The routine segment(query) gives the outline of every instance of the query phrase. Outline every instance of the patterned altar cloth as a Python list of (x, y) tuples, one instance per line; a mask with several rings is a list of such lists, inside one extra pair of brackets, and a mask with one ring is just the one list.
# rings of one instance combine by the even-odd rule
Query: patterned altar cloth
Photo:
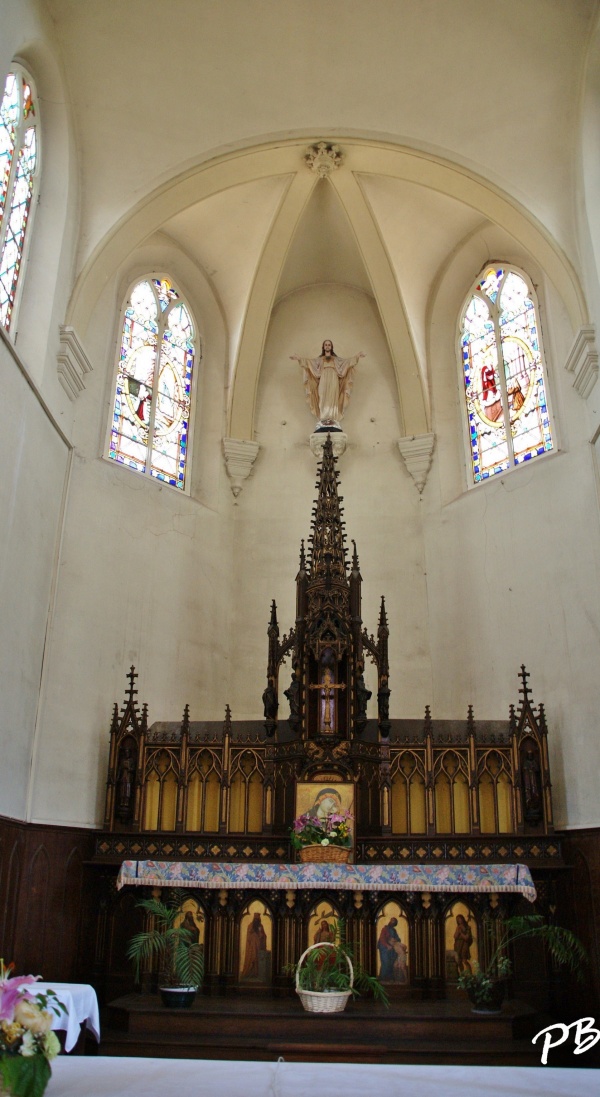
[(520, 893), (531, 902), (535, 901), (536, 891), (529, 867), (520, 864), (500, 865), (417, 865), (313, 863), (293, 864), (259, 863), (177, 862), (146, 860), (127, 860), (122, 863), (117, 880), (117, 889), (129, 885), (173, 886), (218, 889), (327, 889), (361, 891), (458, 892), (505, 892)]

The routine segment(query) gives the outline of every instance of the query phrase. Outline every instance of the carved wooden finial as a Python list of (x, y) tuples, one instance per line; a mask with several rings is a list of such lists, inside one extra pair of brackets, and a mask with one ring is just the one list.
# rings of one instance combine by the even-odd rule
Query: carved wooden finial
[(118, 706), (115, 701), (114, 705), (110, 732), (111, 730), (111, 734), (116, 733), (118, 729), (119, 723), (118, 710)]
[(226, 704), (225, 711), (224, 732), (230, 734), (231, 732), (231, 709), (229, 705), (230, 704)]
[(146, 702), (144, 702), (142, 709), (140, 729), (144, 734), (147, 730), (148, 724), (148, 706)]
[(352, 570), (357, 571), (359, 570), (359, 560), (357, 551), (356, 540), (352, 539), (353, 550), (352, 561)]
[(432, 727), (431, 712), (429, 704), (425, 705), (424, 730), (426, 735), (430, 735), (432, 731)]
[(383, 629), (388, 627), (388, 623), (385, 604), (385, 599), (383, 595), (381, 597), (381, 602), (379, 620), (379, 629)]
[(136, 672), (133, 663), (126, 677), (129, 679), (129, 686), (128, 690), (129, 694), (129, 700), (132, 701), (135, 694), (137, 694), (138, 690), (134, 688), (134, 683), (138, 676)]
[(531, 692), (528, 685), (527, 680), (531, 675), (526, 670), (525, 664), (522, 663), (519, 674), (522, 682), (522, 686), (519, 691), (523, 698), (523, 705), (529, 705)]
[(474, 718), (473, 705), (469, 703), (468, 707), (467, 720), (468, 735), (474, 735)]
[(186, 703), (184, 709), (181, 727), (182, 733), (188, 733), (189, 731), (190, 720), (189, 719), (189, 704)]
[(271, 611), (268, 632), (275, 631), (278, 633), (278, 629), (277, 608), (275, 600), (273, 598), (271, 606)]
[(343, 511), (341, 506), (342, 498), (338, 496), (337, 473), (330, 435), (328, 434), (323, 450), (323, 458), (318, 471), (317, 486), (318, 496), (314, 507), (311, 534), (309, 538), (310, 549), (310, 567), (311, 581), (325, 576), (332, 580), (345, 580), (347, 567), (346, 556)]

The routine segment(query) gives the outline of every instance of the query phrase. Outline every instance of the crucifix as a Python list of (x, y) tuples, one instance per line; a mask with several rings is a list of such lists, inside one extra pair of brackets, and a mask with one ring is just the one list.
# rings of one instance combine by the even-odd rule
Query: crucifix
[(324, 673), (322, 682), (317, 684), (310, 685), (308, 688), (312, 690), (317, 689), (321, 691), (320, 724), (320, 730), (322, 734), (330, 734), (335, 733), (335, 729), (332, 725), (334, 722), (333, 718), (335, 713), (335, 690), (345, 690), (346, 686), (345, 683), (334, 684), (330, 669), (327, 667)]

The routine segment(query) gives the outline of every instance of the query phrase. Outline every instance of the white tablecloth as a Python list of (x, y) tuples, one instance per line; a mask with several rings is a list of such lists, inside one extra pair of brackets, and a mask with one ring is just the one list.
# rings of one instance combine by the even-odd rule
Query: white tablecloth
[(172, 1060), (152, 1058), (72, 1057), (63, 1056), (54, 1061), (46, 1097), (183, 1097), (299, 1097), (314, 1097), (320, 1093), (330, 1097), (366, 1097), (371, 1094), (382, 1094), (388, 1097), (541, 1097), (596, 1097), (600, 1091), (600, 1071), (591, 1069), (518, 1067), (402, 1066), (359, 1064), (274, 1063), (207, 1060)]
[(85, 1022), (87, 1029), (92, 1032), (98, 1042), (100, 1041), (100, 1025), (98, 1003), (96, 994), (92, 986), (85, 984), (81, 984), (54, 982), (37, 982), (32, 991), (45, 991), (52, 989), (65, 1007), (66, 1013), (61, 1012), (59, 1016), (53, 1015), (53, 1030), (66, 1030), (65, 1049), (68, 1053), (76, 1044), (80, 1034), (80, 1026)]

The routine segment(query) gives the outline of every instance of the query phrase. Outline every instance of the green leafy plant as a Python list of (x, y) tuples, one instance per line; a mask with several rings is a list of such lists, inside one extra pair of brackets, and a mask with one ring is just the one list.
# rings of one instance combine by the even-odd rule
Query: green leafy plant
[(137, 934), (129, 942), (127, 957), (133, 962), (136, 980), (140, 981), (142, 967), (156, 957), (161, 961), (159, 978), (163, 986), (174, 987), (201, 987), (204, 975), (204, 952), (193, 931), (176, 924), (182, 913), (182, 906), (187, 896), (183, 889), (174, 889), (167, 902), (153, 898), (141, 900), (137, 905), (154, 918), (154, 928)]
[[(324, 943), (318, 948), (312, 949), (304, 959), (298, 975), (299, 987), (303, 990), (316, 992), (349, 991), (355, 996), (363, 992), (371, 992), (375, 999), (389, 1006), (389, 999), (384, 988), (377, 978), (367, 973), (355, 959), (352, 947), (345, 939), (345, 926), (343, 920), (330, 923), (334, 939), (331, 943)], [(351, 987), (350, 972), (346, 957), (351, 959), (354, 973), (354, 983)], [(289, 974), (295, 974), (297, 966), (292, 964), (287, 967)]]
[(583, 977), (583, 969), (589, 961), (584, 947), (574, 933), (566, 928), (548, 923), (542, 915), (524, 915), (509, 918), (494, 924), (489, 918), (484, 924), (487, 932), (491, 934), (495, 925), (501, 927), (496, 946), (485, 968), (474, 962), (472, 971), (462, 971), (456, 984), (468, 993), (475, 1003), (484, 1007), (489, 1006), (494, 999), (496, 984), (510, 976), (513, 966), (506, 953), (508, 948), (520, 939), (541, 938), (554, 962), (566, 967), (581, 981)]

